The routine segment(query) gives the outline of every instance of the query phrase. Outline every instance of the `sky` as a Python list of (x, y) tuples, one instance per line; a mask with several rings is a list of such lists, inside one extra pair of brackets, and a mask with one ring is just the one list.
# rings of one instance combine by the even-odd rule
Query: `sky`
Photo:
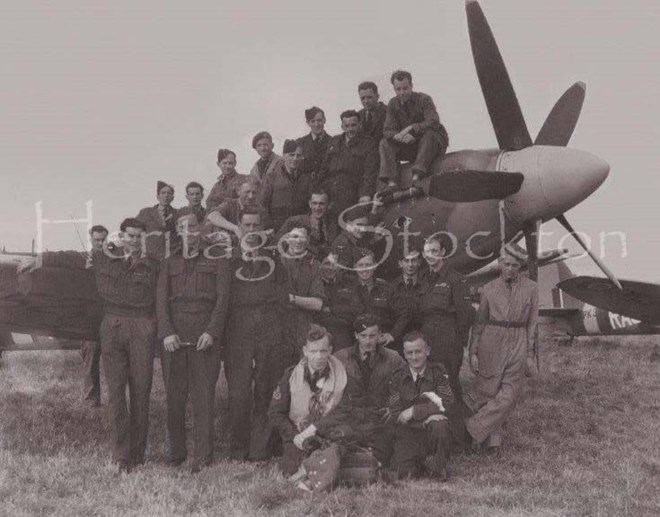
[[(406, 3), (371, 1), (235, 0), (184, 2), (142, 0), (130, 1), (7, 1), (0, 19), (0, 153), (2, 157), (0, 200), (0, 245), (10, 250), (28, 250), (37, 228), (36, 203), (40, 202), (45, 219), (85, 218), (87, 201), (92, 201), (93, 222), (115, 229), (124, 217), (135, 215), (142, 207), (155, 204), (156, 181), (162, 179), (176, 186), (175, 206), (184, 205), (184, 184), (196, 179), (210, 189), (218, 174), (214, 159), (220, 146), (237, 151), (239, 172), (247, 173), (257, 157), (250, 144), (257, 131), (270, 130), (280, 152), (283, 139), (305, 135), (304, 109), (315, 104), (325, 109), (331, 135), (339, 132), (339, 112), (360, 107), (356, 85), (365, 79), (377, 82), (384, 102), (392, 96), (389, 75), (397, 67), (412, 71), (415, 89), (431, 94), (450, 136), (450, 150), (496, 148), (496, 141), (477, 80), (469, 45), (464, 5), (460, 0), (418, 0)], [(574, 227), (598, 242), (600, 232), (622, 231), (626, 237), (626, 254), (614, 239), (606, 241), (604, 260), (619, 277), (660, 282), (656, 256), (660, 253), (657, 154), (660, 80), (657, 71), (660, 4), (652, 0), (482, 0), (482, 6), (498, 42), (533, 139), (556, 100), (576, 80), (587, 82), (587, 98), (570, 146), (596, 154), (610, 163), (611, 175), (597, 192), (567, 214)], [(49, 249), (81, 249), (86, 223), (43, 226), (44, 246)], [(555, 232), (542, 246), (552, 248), (565, 233), (557, 223), (547, 223), (543, 230)], [(579, 273), (598, 273), (586, 259), (570, 264)]]

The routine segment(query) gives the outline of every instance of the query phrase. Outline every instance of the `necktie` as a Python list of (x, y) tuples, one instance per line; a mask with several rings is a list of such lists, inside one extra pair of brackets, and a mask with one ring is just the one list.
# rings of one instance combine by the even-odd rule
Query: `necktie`
[(319, 241), (321, 243), (325, 243), (326, 241), (324, 232), (324, 228), (323, 219), (319, 219), (318, 225)]
[(368, 128), (370, 126), (371, 120), (371, 111), (369, 110), (367, 110), (365, 114), (365, 124)]
[(411, 279), (406, 279), (405, 283), (407, 288), (411, 288), (413, 285), (413, 283)]
[(419, 372), (415, 380), (415, 383), (416, 393), (419, 394), (421, 385), (422, 378), (423, 378), (421, 374)]
[(369, 385), (369, 380), (371, 371), (370, 362), (371, 352), (366, 352), (364, 357), (361, 363), (361, 368), (363, 376), (365, 386)]

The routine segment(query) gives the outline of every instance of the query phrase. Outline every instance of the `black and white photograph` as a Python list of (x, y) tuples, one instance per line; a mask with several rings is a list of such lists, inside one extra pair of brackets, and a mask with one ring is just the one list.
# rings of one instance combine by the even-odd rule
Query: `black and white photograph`
[(420, 0), (413, 2), (266, 0), (126, 1), (28, 0), (6, 2), (0, 22), (2, 198), (0, 224), (0, 516), (152, 516), (305, 517), (534, 516), (660, 516), (660, 246), (657, 160), (660, 4), (649, 0)]

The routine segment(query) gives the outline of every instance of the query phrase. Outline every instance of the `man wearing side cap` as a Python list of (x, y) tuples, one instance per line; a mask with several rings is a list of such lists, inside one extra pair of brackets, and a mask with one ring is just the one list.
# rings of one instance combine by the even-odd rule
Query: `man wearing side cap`
[(158, 204), (141, 209), (136, 218), (146, 225), (145, 242), (145, 250), (148, 255), (159, 260), (164, 259), (172, 253), (173, 249), (177, 242), (176, 225), (177, 210), (171, 206), (174, 196), (174, 187), (162, 181), (157, 181), (157, 196)]
[(254, 136), (252, 140), (252, 147), (260, 157), (255, 163), (250, 172), (250, 175), (258, 177), (261, 181), (281, 165), (282, 157), (273, 152), (274, 146), (272, 137), (270, 133), (266, 131), (261, 131)]
[(302, 154), (304, 158), (304, 162), (301, 168), (303, 174), (316, 176), (319, 170), (327, 152), (330, 140), (330, 136), (325, 132), (324, 127), (326, 122), (326, 118), (323, 110), (316, 106), (305, 110), (305, 117), (307, 125), (310, 129), (310, 133), (305, 136), (298, 139), (298, 142), (302, 149)]
[(219, 149), (217, 156), (217, 165), (222, 172), (213, 186), (207, 197), (206, 204), (207, 211), (210, 211), (221, 204), (228, 199), (234, 198), (238, 197), (238, 187), (247, 179), (247, 175), (239, 174), (236, 170), (237, 161), (235, 152), (228, 149)]
[(308, 209), (308, 201), (311, 188), (311, 178), (309, 174), (304, 174), (300, 168), (304, 160), (302, 145), (293, 140), (285, 140), (283, 147), (283, 160), (265, 179), (259, 197), (259, 203), (268, 213), (273, 228), (277, 232), (285, 221), (291, 216), (305, 214)]

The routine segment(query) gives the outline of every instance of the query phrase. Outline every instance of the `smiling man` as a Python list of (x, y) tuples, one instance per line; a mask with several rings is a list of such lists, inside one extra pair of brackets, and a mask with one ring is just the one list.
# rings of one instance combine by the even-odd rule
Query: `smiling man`
[(389, 101), (383, 132), (383, 139), (380, 143), (380, 179), (391, 187), (400, 186), (399, 167), (399, 159), (413, 163), (413, 184), (417, 187), (420, 180), (432, 173), (431, 167), (435, 159), (444, 154), (448, 146), (448, 135), (440, 121), (438, 113), (431, 97), (424, 93), (413, 91), (412, 75), (407, 71), (397, 70), (391, 75), (391, 82), (396, 96)]
[(327, 151), (330, 140), (330, 136), (326, 133), (325, 128), (326, 118), (323, 110), (316, 106), (305, 110), (305, 117), (306, 123), (310, 130), (308, 134), (298, 139), (298, 144), (301, 146), (304, 159), (301, 169), (302, 174), (313, 176), (317, 174)]
[(447, 407), (453, 405), (454, 399), (445, 368), (441, 364), (429, 363), (430, 348), (421, 332), (414, 331), (403, 337), (403, 350), (407, 364), (395, 372), (389, 385), (390, 392), (388, 419), (395, 427), (394, 451), (392, 459), (392, 468), (396, 470), (400, 477), (417, 477), (426, 474), (442, 481), (447, 481), (446, 465), (450, 455), (451, 443), (449, 425), (445, 412)]
[(252, 140), (252, 146), (260, 157), (255, 163), (250, 172), (250, 175), (255, 176), (261, 181), (269, 174), (278, 167), (283, 158), (273, 152), (274, 146), (273, 139), (270, 133), (266, 131), (261, 131), (254, 136)]

